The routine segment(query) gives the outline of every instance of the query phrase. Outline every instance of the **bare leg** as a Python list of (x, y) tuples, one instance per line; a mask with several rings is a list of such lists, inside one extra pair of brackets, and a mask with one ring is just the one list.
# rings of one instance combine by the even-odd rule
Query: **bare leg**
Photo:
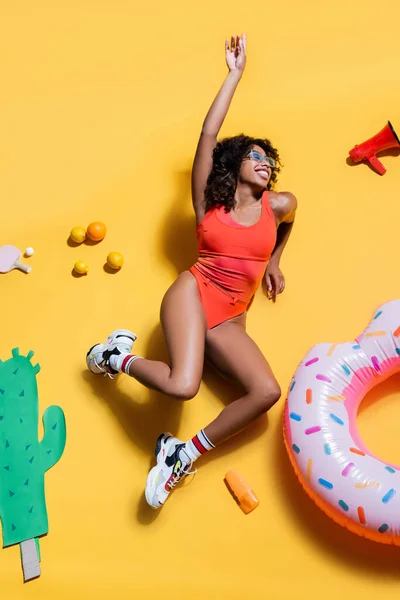
[(157, 463), (150, 472), (147, 479), (145, 494), (148, 504), (154, 508), (158, 508), (164, 504), (175, 485), (186, 476), (194, 461), (209, 448), (209, 441), (212, 446), (237, 433), (272, 406), (280, 397), (280, 390), (268, 364), (254, 342), (245, 332), (245, 315), (222, 324), (206, 332), (206, 357), (223, 375), (238, 382), (245, 390), (245, 395), (226, 407), (214, 421), (185, 444), (176, 438), (164, 434), (158, 439), (156, 451)]
[(203, 367), (205, 339), (207, 328), (205, 314), (199, 298), (196, 280), (190, 272), (184, 271), (165, 294), (161, 307), (161, 321), (170, 357), (171, 364), (146, 359), (134, 360), (130, 367), (129, 374), (147, 387), (154, 389), (181, 399), (189, 399), (196, 395), (201, 381)]
[(245, 395), (227, 406), (213, 422), (206, 427), (204, 431), (209, 440), (215, 445), (241, 431), (260, 415), (269, 410), (280, 397), (281, 391), (269, 365), (258, 347), (245, 331), (245, 315), (224, 323), (208, 331), (206, 339), (206, 352), (207, 360), (224, 376), (239, 383), (246, 391)]

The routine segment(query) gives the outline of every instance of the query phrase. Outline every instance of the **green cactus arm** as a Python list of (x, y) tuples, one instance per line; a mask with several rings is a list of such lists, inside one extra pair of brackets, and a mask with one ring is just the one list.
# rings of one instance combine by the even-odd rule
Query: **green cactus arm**
[(45, 472), (46, 471), (56, 464), (61, 457), (65, 448), (66, 438), (66, 428), (64, 412), (59, 406), (51, 406), (46, 409), (43, 416), (44, 435), (42, 440), (40, 443), (40, 449)]

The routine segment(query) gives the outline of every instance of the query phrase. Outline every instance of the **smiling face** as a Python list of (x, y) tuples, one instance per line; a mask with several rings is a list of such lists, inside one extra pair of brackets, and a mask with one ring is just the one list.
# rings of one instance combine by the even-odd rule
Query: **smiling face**
[(246, 183), (261, 189), (266, 189), (270, 180), (274, 163), (273, 159), (265, 155), (265, 151), (259, 145), (253, 145), (248, 151), (242, 162), (239, 173), (239, 182)]

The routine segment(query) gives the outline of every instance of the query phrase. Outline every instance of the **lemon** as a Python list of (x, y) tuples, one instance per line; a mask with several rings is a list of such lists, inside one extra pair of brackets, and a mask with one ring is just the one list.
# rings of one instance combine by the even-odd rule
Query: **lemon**
[(107, 263), (111, 268), (116, 269), (116, 270), (121, 268), (123, 264), (124, 260), (123, 256), (121, 253), (117, 252), (112, 252), (108, 254), (107, 259)]
[(77, 243), (82, 243), (86, 238), (86, 231), (83, 227), (77, 226), (78, 227), (74, 227), (71, 231), (70, 236), (73, 241)]
[(87, 273), (89, 269), (88, 264), (81, 260), (79, 260), (75, 263), (74, 268), (74, 270), (79, 274), (85, 274)]

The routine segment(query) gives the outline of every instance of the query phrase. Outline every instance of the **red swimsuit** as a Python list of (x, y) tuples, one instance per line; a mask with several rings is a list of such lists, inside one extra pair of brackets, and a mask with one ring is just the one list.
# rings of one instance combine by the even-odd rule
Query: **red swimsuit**
[(270, 205), (267, 190), (262, 195), (262, 205), (261, 216), (255, 224), (246, 226), (236, 223), (223, 207), (215, 208), (208, 211), (197, 227), (199, 259), (190, 269), (197, 281), (199, 294), (206, 316), (209, 329), (246, 311), (262, 279), (270, 257), (275, 246), (277, 233), (275, 217)]

